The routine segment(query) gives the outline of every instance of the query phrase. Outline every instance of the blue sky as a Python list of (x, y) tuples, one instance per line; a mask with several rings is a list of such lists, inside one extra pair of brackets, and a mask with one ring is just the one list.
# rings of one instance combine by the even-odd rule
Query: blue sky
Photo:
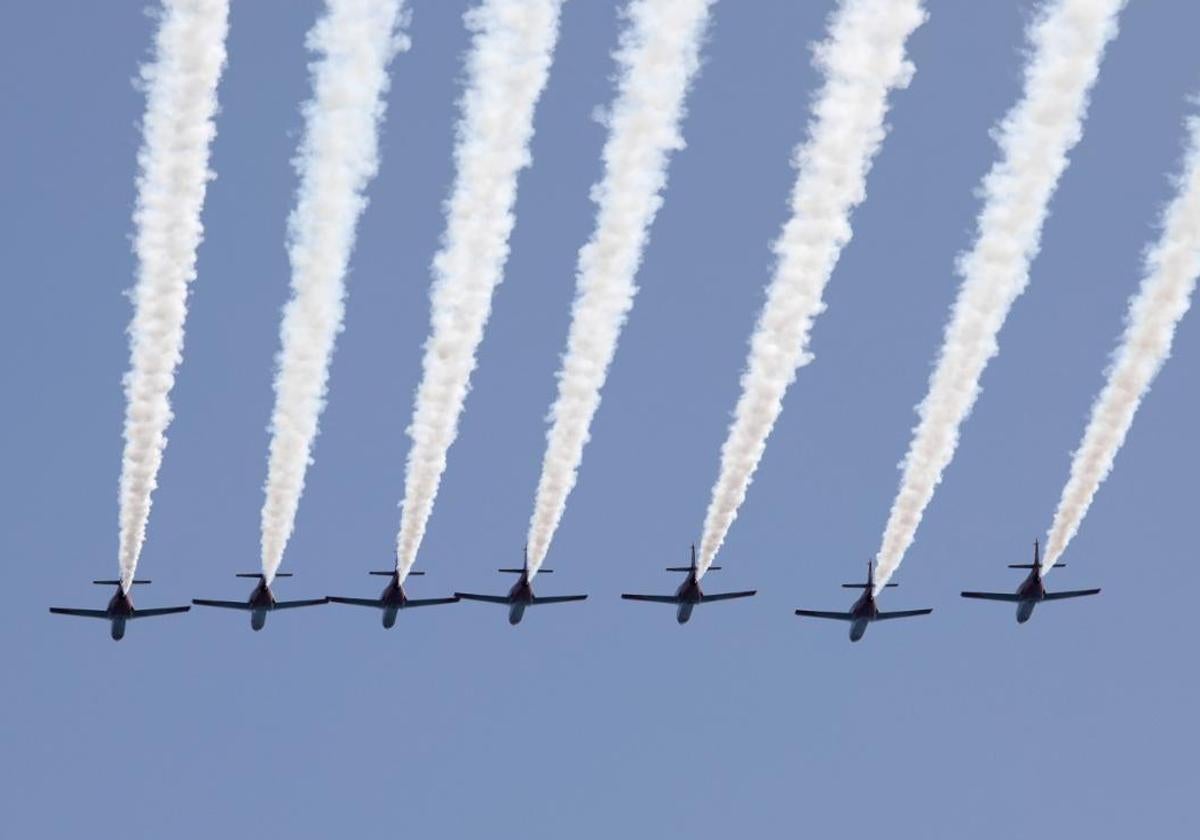
[[(793, 607), (841, 608), (878, 540), (955, 286), (954, 257), (971, 243), (979, 181), (996, 153), (988, 131), (1019, 93), (1023, 28), (1036, 5), (930, 0), (930, 19), (909, 42), (916, 78), (892, 99), (891, 127), (814, 333), (815, 363), (800, 373), (710, 587), (760, 589), (758, 598), (702, 610), (682, 629), (667, 610), (620, 602), (619, 591), (664, 591), (700, 526), (793, 174), (788, 165), (817, 82), (806, 45), (822, 36), (831, 1), (722, 0), (716, 6), (704, 63), (639, 280), (642, 290), (619, 349), (580, 475), (539, 591), (592, 593), (588, 603), (534, 612), (514, 631), (499, 611), (475, 603), (407, 614), (387, 633), (373, 613), (334, 606), (276, 616), (256, 635), (240, 615), (210, 611), (133, 627), (119, 646), (98, 625), (47, 616), (47, 604), (100, 605), (108, 594), (86, 582), (115, 574), (116, 496), (132, 262), (129, 241), (142, 96), (130, 83), (154, 33), (140, 3), (16, 4), (0, 29), (8, 305), (0, 309), (6, 393), (3, 550), (8, 569), (0, 780), (6, 822), (17, 835), (64, 836), (121, 825), (126, 836), (417, 834), (435, 837), (775, 836), (796, 826), (822, 833), (849, 826), (916, 838), (1195, 833), (1197, 679), (1186, 595), (1198, 581), (1189, 522), (1195, 514), (1198, 334), (1189, 319), (1054, 586), (1104, 586), (1101, 597), (1049, 607), (1018, 628), (1007, 606), (962, 602), (958, 590), (1014, 587), (1033, 538), (1044, 533), (1170, 186), (1200, 70), (1193, 43), (1200, 10), (1183, 3), (1132, 3), (1106, 56), (1085, 132), (1053, 203), (1029, 290), (1015, 305), (954, 463), (885, 602), (891, 608), (934, 606), (932, 618), (873, 629), (861, 645), (848, 645), (844, 627), (796, 620)], [(205, 223), (172, 428), (140, 571), (156, 584), (137, 594), (143, 607), (246, 594), (232, 572), (255, 570), (278, 317), (289, 283), (283, 233), (297, 183), (291, 165), (309, 87), (303, 38), (319, 7), (315, 2), (234, 2)], [(412, 0), (411, 49), (394, 60), (380, 170), (361, 224), (329, 403), (278, 595), (373, 594), (394, 542), (410, 413), (428, 321), (428, 267), (442, 229), (465, 33), (462, 2)], [(533, 167), (522, 176), (512, 252), (420, 561), (412, 595), (501, 588), (494, 567), (516, 563), (527, 526), (573, 287), (576, 250), (589, 236), (603, 130), (592, 114), (610, 100), (616, 3), (567, 0), (556, 61), (537, 115)]]

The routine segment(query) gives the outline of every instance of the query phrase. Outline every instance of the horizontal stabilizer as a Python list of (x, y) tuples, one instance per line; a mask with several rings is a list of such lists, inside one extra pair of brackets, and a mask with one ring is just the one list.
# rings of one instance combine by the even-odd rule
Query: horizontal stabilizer
[[(680, 566), (678, 567), (666, 567), (665, 571), (674, 572), (691, 572), (695, 570), (693, 566)], [(714, 571), (721, 570), (722, 566), (709, 566), (706, 571)]]
[[(497, 572), (515, 574), (524, 574), (527, 570), (523, 568), (499, 568)], [(543, 568), (538, 570), (538, 574), (546, 574), (553, 573), (553, 569), (547, 569)]]
[[(122, 581), (113, 579), (115, 580), (93, 580), (92, 583), (98, 585), (119, 585)], [(151, 583), (151, 580), (141, 579), (136, 579), (130, 582), (137, 585), (147, 585)]]
[[(254, 573), (236, 573), (234, 577), (243, 578), (261, 579), (264, 578), (264, 574), (260, 572)], [(293, 573), (276, 573), (275, 578), (283, 578), (292, 577)]]
[(626, 600), (668, 604), (677, 604), (681, 603), (680, 599), (675, 596), (637, 594), (623, 593), (621, 598)]
[[(844, 583), (840, 587), (850, 589), (866, 589), (872, 587), (874, 584), (864, 583)], [(898, 583), (887, 583), (884, 588), (893, 588), (898, 587)]]
[(1044, 600), (1058, 600), (1095, 595), (1100, 593), (1100, 588), (1095, 589), (1071, 591), (1047, 592), (1044, 596)]
[(977, 592), (965, 591), (961, 593), (961, 597), (973, 599), (987, 600), (1007, 602), (1019, 602), (1023, 599), (1018, 595), (1011, 593)]
[[(394, 570), (382, 571), (372, 571), (368, 572), (369, 575), (392, 577), (397, 574), (397, 570), (393, 569)], [(425, 571), (409, 571), (407, 576), (421, 576), (425, 575)]]

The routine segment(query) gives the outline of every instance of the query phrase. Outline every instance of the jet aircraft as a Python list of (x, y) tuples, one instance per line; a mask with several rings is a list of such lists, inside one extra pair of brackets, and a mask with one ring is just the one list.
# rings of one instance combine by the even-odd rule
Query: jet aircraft
[[(238, 573), (234, 577), (258, 579), (258, 583), (246, 601), (231, 601), (200, 599), (193, 599), (192, 604), (246, 611), (251, 612), (250, 621), (251, 628), (255, 631), (261, 630), (265, 624), (267, 613), (274, 610), (320, 605), (326, 603), (327, 598), (287, 601), (276, 601), (263, 573)], [(292, 577), (292, 573), (277, 573), (276, 578)]]
[[(843, 584), (842, 588), (863, 589), (863, 594), (857, 599), (848, 612), (833, 612), (797, 609), (795, 615), (846, 621), (851, 623), (849, 634), (850, 642), (857, 642), (862, 638), (869, 623), (875, 621), (920, 616), (930, 614), (933, 609), (923, 609), (883, 612), (878, 609), (874, 592), (874, 561), (868, 561), (868, 574), (866, 583)], [(887, 583), (886, 588), (897, 587), (896, 583)]]
[[(455, 596), (460, 599), (499, 604), (509, 606), (509, 623), (514, 626), (520, 623), (527, 607), (532, 606), (585, 600), (588, 595), (552, 596), (535, 596), (532, 589), (526, 548), (524, 564), (522, 568), (499, 568), (499, 572), (521, 575), (505, 596), (498, 596), (456, 592)], [(552, 573), (552, 569), (539, 569), (538, 574)]]
[[(378, 598), (370, 599), (335, 596), (328, 596), (329, 602), (378, 608), (383, 611), (382, 624), (383, 628), (390, 628), (394, 626), (399, 610), (414, 607), (455, 603), (460, 599), (456, 596), (443, 598), (413, 599), (408, 597), (396, 569), (389, 571), (371, 571), (370, 575), (390, 577), (389, 582)], [(409, 576), (418, 576), (425, 575), (423, 571), (409, 571)]]
[[(191, 606), (142, 609), (135, 609), (130, 594), (123, 589), (119, 580), (96, 580), (92, 583), (99, 585), (116, 585), (116, 590), (105, 610), (95, 610), (55, 607), (49, 607), (50, 613), (55, 614), (104, 619), (110, 622), (111, 637), (115, 642), (124, 638), (126, 621), (135, 619), (188, 612)], [(148, 580), (132, 580), (133, 585), (147, 585), (152, 582)]]
[[(689, 566), (667, 567), (666, 570), (672, 572), (686, 572), (687, 576), (677, 589), (674, 595), (666, 596), (623, 593), (621, 597), (626, 600), (677, 605), (676, 619), (679, 624), (685, 624), (690, 620), (694, 607), (698, 604), (750, 597), (756, 595), (756, 590), (720, 593), (707, 595), (701, 590), (698, 571), (695, 545), (691, 546), (691, 562)], [(709, 566), (709, 571), (720, 570), (721, 566)]]
[[(1052, 592), (1046, 592), (1040, 558), (1040, 543), (1035, 540), (1034, 547), (1034, 558), (1032, 564), (1010, 564), (1008, 568), (1032, 570), (1018, 587), (1015, 593), (1005, 593), (965, 591), (960, 594), (965, 598), (1009, 602), (1017, 604), (1016, 619), (1018, 623), (1024, 623), (1029, 620), (1036, 605), (1041, 602), (1096, 595), (1102, 590), (1098, 588), (1083, 590)], [(1062, 568), (1066, 564), (1056, 564), (1055, 568)]]

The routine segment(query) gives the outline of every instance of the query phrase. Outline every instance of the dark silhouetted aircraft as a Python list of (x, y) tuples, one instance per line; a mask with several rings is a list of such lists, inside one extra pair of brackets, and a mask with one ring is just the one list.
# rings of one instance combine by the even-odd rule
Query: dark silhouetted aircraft
[[(124, 637), (126, 621), (136, 619), (180, 613), (190, 611), (190, 606), (145, 609), (135, 609), (130, 595), (122, 588), (119, 580), (96, 580), (92, 583), (99, 585), (116, 585), (116, 590), (105, 610), (96, 610), (50, 607), (49, 611), (54, 614), (104, 619), (111, 622), (111, 638), (117, 642)], [(148, 580), (133, 580), (132, 584), (147, 585), (152, 582)]]
[[(1073, 591), (1047, 592), (1044, 586), (1040, 557), (1039, 541), (1034, 542), (1034, 558), (1032, 564), (1010, 564), (1008, 568), (1032, 570), (1019, 586), (1015, 593), (1002, 593), (965, 591), (961, 593), (962, 597), (967, 598), (1008, 602), (1017, 604), (1016, 619), (1018, 623), (1024, 623), (1029, 620), (1038, 602), (1060, 600), (1095, 595), (1101, 592), (1099, 588)], [(1056, 564), (1056, 568), (1062, 568), (1066, 564)]]
[[(624, 593), (621, 597), (627, 600), (677, 605), (676, 618), (679, 625), (689, 622), (694, 607), (698, 604), (750, 597), (756, 594), (756, 590), (720, 593), (705, 595), (701, 588), (697, 565), (695, 544), (691, 546), (691, 566), (679, 567), (667, 567), (666, 571), (687, 573), (686, 579), (680, 584), (675, 594), (670, 596), (635, 594)], [(721, 566), (710, 566), (708, 571), (721, 570)]]
[[(377, 576), (386, 576), (390, 578), (389, 582), (378, 598), (372, 599), (332, 596), (328, 596), (329, 602), (378, 608), (383, 611), (382, 624), (384, 628), (390, 628), (394, 626), (399, 610), (414, 607), (455, 603), (460, 599), (456, 596), (443, 598), (413, 599), (408, 597), (400, 580), (397, 570), (389, 571), (373, 571), (368, 573)], [(425, 572), (417, 571), (409, 571), (409, 576), (422, 576)]]
[[(326, 603), (327, 598), (287, 601), (277, 601), (274, 596), (262, 573), (237, 573), (236, 577), (258, 579), (258, 583), (246, 601), (231, 601), (200, 599), (193, 599), (193, 604), (246, 611), (251, 613), (250, 620), (251, 628), (257, 632), (264, 627), (267, 613), (276, 610), (318, 605)], [(277, 573), (276, 578), (292, 577), (292, 573)]]
[[(851, 623), (849, 634), (850, 641), (857, 642), (862, 638), (869, 623), (875, 621), (920, 616), (930, 614), (933, 609), (924, 609), (884, 612), (878, 609), (874, 592), (874, 562), (868, 561), (868, 574), (866, 583), (842, 584), (842, 588), (863, 589), (863, 594), (857, 599), (848, 612), (832, 612), (797, 609), (794, 614), (802, 616), (846, 621)], [(887, 583), (886, 588), (897, 587), (896, 583)]]
[[(460, 599), (507, 605), (509, 609), (509, 625), (517, 625), (522, 619), (527, 607), (532, 606), (585, 600), (588, 595), (553, 596), (545, 597), (535, 596), (532, 589), (526, 548), (524, 564), (522, 568), (500, 568), (500, 572), (520, 575), (519, 579), (510, 589), (506, 596), (498, 596), (456, 592), (455, 596)], [(551, 569), (539, 569), (538, 574), (553, 573)]]

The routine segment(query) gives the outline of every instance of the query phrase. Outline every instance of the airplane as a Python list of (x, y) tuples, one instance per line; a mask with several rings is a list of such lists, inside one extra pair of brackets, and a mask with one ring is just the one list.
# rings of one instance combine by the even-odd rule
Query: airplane
[[(923, 609), (883, 612), (878, 609), (874, 592), (874, 561), (868, 561), (868, 574), (866, 583), (843, 584), (841, 588), (864, 589), (863, 593), (854, 603), (848, 612), (833, 612), (797, 609), (795, 615), (846, 621), (851, 623), (849, 637), (851, 642), (858, 642), (863, 636), (869, 623), (874, 621), (912, 617), (930, 614), (933, 609)], [(889, 583), (884, 587), (893, 588), (899, 584)]]
[[(237, 573), (234, 577), (258, 579), (258, 583), (246, 601), (232, 601), (201, 599), (193, 599), (192, 604), (247, 611), (251, 613), (250, 626), (256, 632), (264, 627), (267, 613), (274, 610), (326, 604), (327, 598), (287, 601), (277, 601), (274, 596), (262, 573)], [(291, 577), (292, 573), (276, 573), (277, 578)]]
[[(382, 625), (385, 629), (393, 627), (399, 610), (414, 607), (455, 603), (460, 599), (456, 596), (443, 598), (419, 599), (412, 599), (408, 597), (400, 580), (398, 570), (387, 571), (370, 571), (370, 575), (390, 577), (389, 582), (378, 598), (370, 599), (334, 596), (327, 597), (330, 602), (379, 608), (383, 610)], [(409, 571), (410, 576), (424, 576), (424, 571)]]
[[(1016, 619), (1019, 624), (1029, 621), (1035, 607), (1039, 602), (1058, 600), (1095, 595), (1101, 592), (1100, 588), (1081, 590), (1053, 592), (1047, 592), (1044, 586), (1043, 572), (1040, 560), (1040, 543), (1035, 540), (1034, 547), (1034, 558), (1032, 564), (1010, 564), (1008, 568), (1021, 569), (1031, 569), (1030, 573), (1018, 587), (1015, 593), (1000, 593), (963, 591), (960, 596), (966, 598), (1010, 602), (1017, 604)], [(1055, 568), (1062, 568), (1066, 564), (1056, 564)]]
[[(522, 568), (499, 568), (499, 572), (521, 575), (519, 579), (510, 589), (506, 596), (497, 596), (458, 592), (454, 593), (457, 598), (482, 602), (509, 605), (509, 623), (514, 626), (520, 623), (527, 607), (532, 606), (585, 600), (588, 595), (552, 596), (535, 596), (532, 589), (526, 548), (524, 564)], [(552, 569), (539, 569), (538, 574), (553, 573)]]
[[(627, 600), (677, 605), (676, 620), (681, 626), (690, 620), (694, 608), (697, 604), (750, 597), (756, 595), (756, 590), (721, 593), (707, 595), (701, 590), (697, 564), (695, 544), (691, 546), (691, 566), (679, 567), (667, 567), (666, 570), (672, 572), (686, 572), (687, 576), (672, 596), (634, 594), (624, 593), (621, 598)], [(709, 571), (720, 570), (721, 566), (709, 566)]]
[[(133, 619), (166, 615), (186, 612), (190, 610), (190, 606), (142, 609), (135, 609), (131, 597), (123, 588), (119, 580), (94, 580), (93, 585), (115, 585), (117, 589), (104, 610), (95, 610), (53, 607), (49, 608), (50, 613), (55, 614), (104, 619), (111, 622), (111, 637), (115, 642), (124, 638), (126, 622)], [(135, 579), (130, 584), (147, 585), (152, 581)]]

